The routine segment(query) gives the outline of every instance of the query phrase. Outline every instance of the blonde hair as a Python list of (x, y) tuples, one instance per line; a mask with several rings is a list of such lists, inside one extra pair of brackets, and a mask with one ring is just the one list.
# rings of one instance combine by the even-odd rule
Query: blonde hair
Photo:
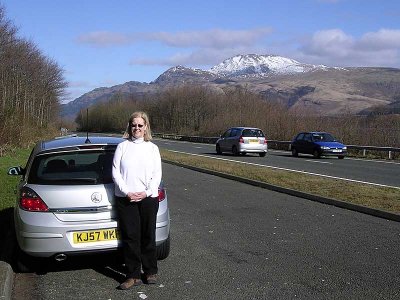
[(146, 129), (144, 132), (144, 139), (145, 141), (149, 141), (153, 139), (152, 138), (150, 124), (148, 115), (145, 112), (139, 111), (132, 113), (129, 119), (123, 138), (127, 138), (131, 139), (133, 137), (132, 133), (132, 129), (131, 125), (134, 118), (142, 118), (144, 121), (144, 125), (146, 125)]

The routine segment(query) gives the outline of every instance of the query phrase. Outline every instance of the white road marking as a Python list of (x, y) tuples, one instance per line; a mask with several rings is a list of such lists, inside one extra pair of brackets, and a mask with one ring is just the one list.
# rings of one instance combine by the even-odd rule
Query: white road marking
[[(394, 161), (387, 161), (376, 159), (371, 159), (357, 158), (345, 156), (345, 160), (356, 160), (368, 162), (380, 163), (391, 164), (400, 165), (400, 162)], [(169, 140), (169, 141), (177, 143), (185, 143), (200, 144), (212, 147), (213, 148), (215, 148), (215, 144), (208, 144), (192, 142), (175, 140)], [(290, 154), (290, 151), (281, 150), (269, 149), (268, 148), (268, 152), (274, 152), (279, 153)], [(165, 142), (165, 139), (154, 138), (169, 145), (171, 145), (169, 143)]]
[(220, 160), (224, 161), (250, 165), (269, 168), (279, 170), (289, 171), (292, 172), (304, 174), (316, 176), (328, 178), (340, 180), (352, 182), (359, 183), (376, 186), (393, 188), (398, 189), (400, 189), (400, 187), (393, 186), (375, 183), (368, 182), (357, 180), (339, 177), (321, 174), (311, 172), (296, 170), (285, 168), (278, 167), (259, 164), (240, 161), (222, 158), (219, 158), (211, 156), (206, 155), (196, 154), (179, 151), (171, 150), (167, 150), (169, 151), (177, 153), (185, 154), (195, 156), (204, 157), (212, 159)]
[(380, 163), (393, 164), (400, 165), (400, 162), (392, 161), (385, 161), (377, 159), (375, 160), (370, 159), (356, 158), (347, 157), (344, 159), (348, 160), (348, 159), (352, 160), (356, 160), (370, 162)]
[(315, 163), (328, 164), (332, 164), (334, 163), (321, 161), (311, 160), (304, 160), (306, 161)]

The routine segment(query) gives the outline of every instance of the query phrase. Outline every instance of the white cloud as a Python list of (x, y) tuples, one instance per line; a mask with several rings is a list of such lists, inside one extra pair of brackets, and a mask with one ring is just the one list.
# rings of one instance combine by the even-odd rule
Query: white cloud
[(184, 52), (179, 52), (175, 54), (168, 57), (160, 58), (149, 58), (135, 59), (130, 62), (131, 65), (156, 65), (173, 66), (180, 65), (190, 67), (206, 69), (220, 63), (224, 60), (230, 57), (240, 54), (249, 53), (253, 53), (264, 54), (262, 48), (250, 47), (234, 47), (230, 48), (223, 49), (205, 48), (200, 48), (194, 51)]
[(392, 50), (400, 49), (400, 30), (381, 29), (377, 32), (371, 32), (364, 34), (360, 40), (359, 47), (365, 49), (379, 50), (383, 50), (394, 49)]
[(91, 32), (86, 34), (80, 35), (77, 39), (77, 43), (87, 44), (98, 47), (111, 46), (117, 46), (129, 44), (134, 42), (135, 38), (131, 36), (125, 34), (112, 32), (108, 31), (98, 31), (96, 32)]
[(348, 51), (352, 49), (354, 43), (354, 39), (350, 36), (345, 34), (344, 32), (339, 29), (330, 29), (332, 30), (319, 31), (314, 34), (309, 42), (302, 47), (304, 52), (308, 54), (322, 56), (335, 56), (342, 57), (348, 55)]
[[(300, 43), (293, 39), (287, 40), (285, 46), (281, 41), (273, 40), (272, 29), (267, 27), (242, 30), (230, 30), (216, 29), (200, 31), (162, 32), (136, 33), (125, 34), (106, 31), (93, 32), (79, 37), (78, 42), (100, 47), (109, 46), (121, 46), (134, 43), (140, 43), (144, 45), (149, 42), (156, 42), (160, 44), (160, 56), (154, 58), (136, 55), (137, 58), (130, 61), (130, 65), (151, 65), (174, 66), (179, 65), (202, 68), (213, 66), (234, 55), (251, 53), (262, 54), (276, 54), (290, 57), (306, 63), (321, 64), (332, 66), (371, 66), (400, 67), (400, 29), (382, 29), (372, 32), (367, 32), (359, 37), (353, 36), (337, 28), (317, 31), (308, 38), (304, 38)], [(162, 56), (162, 46), (167, 46), (170, 52), (174, 47), (176, 52), (169, 56)]]
[(203, 47), (221, 49), (234, 46), (241, 46), (252, 45), (260, 41), (272, 32), (271, 28), (256, 28), (258, 29), (242, 30), (228, 30), (216, 29), (205, 31), (185, 31), (174, 33), (163, 32), (147, 34), (148, 39), (161, 42), (169, 46), (186, 48), (191, 47)]
[(170, 47), (188, 48), (195, 47), (202, 47), (222, 49), (234, 46), (242, 46), (251, 45), (260, 41), (272, 32), (272, 28), (256, 28), (247, 30), (231, 30), (215, 29), (203, 31), (184, 31), (172, 33), (168, 32), (133, 33), (127, 34), (105, 31), (92, 32), (82, 35), (77, 38), (77, 42), (94, 46), (118, 46), (135, 43), (155, 41)]
[(344, 66), (367, 66), (400, 67), (400, 30), (396, 30), (382, 29), (376, 32), (370, 32), (366, 33), (359, 38), (349, 35), (339, 29), (331, 29), (316, 32), (311, 38), (303, 42), (299, 50), (298, 56), (305, 60), (329, 65)]

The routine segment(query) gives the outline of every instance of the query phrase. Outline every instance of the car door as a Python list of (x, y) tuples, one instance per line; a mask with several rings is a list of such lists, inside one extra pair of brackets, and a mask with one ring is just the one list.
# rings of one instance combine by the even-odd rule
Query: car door
[(229, 137), (226, 138), (226, 143), (227, 151), (231, 151), (234, 145), (235, 147), (235, 144), (237, 148), (237, 140), (238, 140), (237, 136), (239, 132), (240, 131), (236, 128), (232, 128), (230, 132)]
[(313, 141), (312, 136), (310, 133), (306, 133), (305, 135), (304, 133), (303, 148), (302, 153), (311, 154), (313, 154), (314, 150), (314, 145)]
[(304, 137), (304, 133), (301, 133), (294, 139), (292, 147), (295, 148), (298, 153), (304, 153), (304, 149), (305, 147), (304, 142), (305, 144)]
[(219, 144), (221, 151), (230, 151), (230, 148), (228, 148), (229, 141), (228, 139), (231, 133), (231, 130), (233, 129), (229, 129), (222, 135), (220, 139)]

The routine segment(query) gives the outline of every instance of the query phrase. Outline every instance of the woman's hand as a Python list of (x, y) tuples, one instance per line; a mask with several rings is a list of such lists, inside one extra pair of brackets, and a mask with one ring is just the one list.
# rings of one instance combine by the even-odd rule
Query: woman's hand
[(132, 202), (138, 202), (142, 200), (147, 197), (146, 193), (144, 191), (142, 192), (134, 192), (136, 193), (129, 192), (127, 195), (127, 196), (131, 203)]

